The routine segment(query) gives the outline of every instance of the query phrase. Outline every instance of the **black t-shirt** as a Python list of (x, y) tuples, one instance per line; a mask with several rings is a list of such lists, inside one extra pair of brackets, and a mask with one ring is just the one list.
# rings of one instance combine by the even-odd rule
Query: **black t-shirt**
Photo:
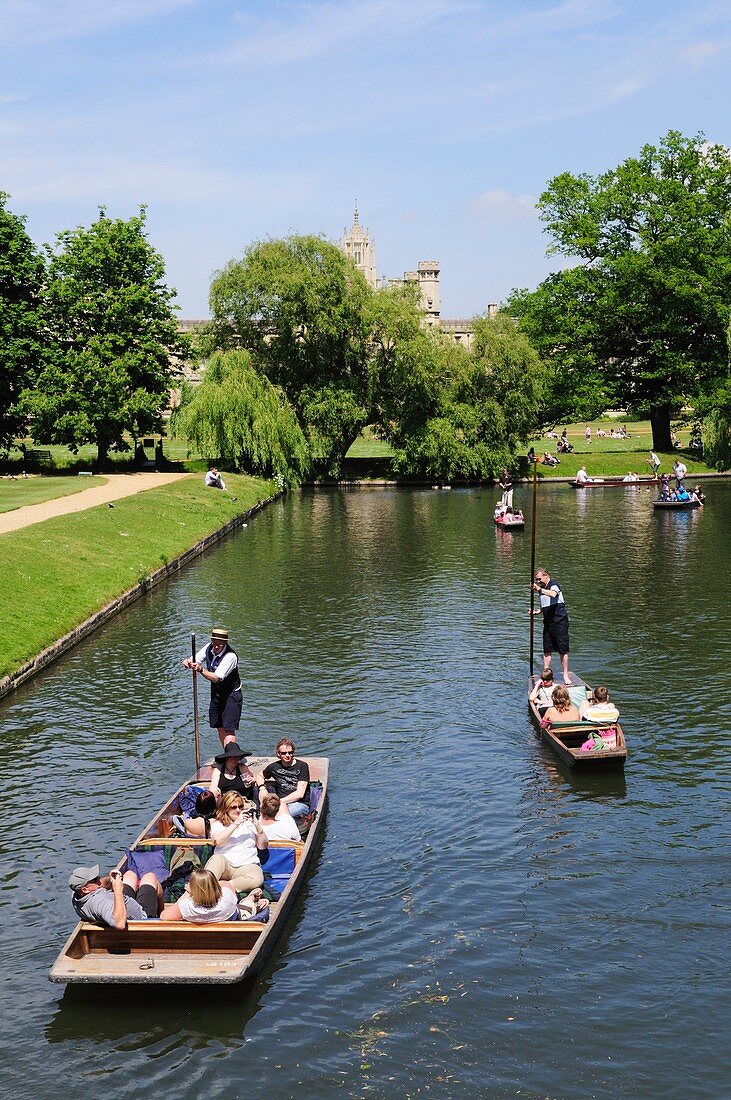
[(309, 767), (307, 763), (301, 760), (295, 760), (292, 764), (286, 765), (280, 761), (269, 764), (264, 768), (263, 775), (265, 780), (272, 782), (275, 787), (275, 793), (281, 798), (292, 794), (296, 789), (299, 783), (304, 781), (306, 786), (302, 801), (309, 806)]

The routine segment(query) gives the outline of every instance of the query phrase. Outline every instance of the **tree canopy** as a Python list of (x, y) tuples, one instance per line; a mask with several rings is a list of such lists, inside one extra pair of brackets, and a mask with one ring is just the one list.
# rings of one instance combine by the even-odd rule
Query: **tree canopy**
[(135, 437), (160, 430), (172, 379), (170, 356), (183, 348), (172, 306), (175, 293), (164, 285), (164, 260), (148, 242), (145, 231), (145, 208), (127, 221), (107, 218), (103, 210), (94, 224), (58, 234), (56, 251), (49, 249), (48, 279), (43, 300), (49, 344), (32, 388), (24, 390), (21, 406), (32, 417), (31, 430), (36, 440), (66, 443), (73, 451), (86, 442), (97, 445), (99, 465), (103, 465), (110, 449), (128, 450), (127, 433)]
[(393, 433), (397, 468), (407, 473), (420, 473), (439, 480), (492, 478), (508, 463), (518, 445), (534, 431), (547, 388), (547, 371), (536, 351), (510, 318), (500, 313), (496, 318), (483, 318), (476, 321), (473, 353), (437, 334), (423, 334), (431, 345), (430, 354), (411, 363), (412, 373), (404, 378), (404, 408)]
[(0, 191), (0, 446), (8, 445), (25, 419), (16, 402), (28, 378), (37, 372), (43, 348), (43, 327), (41, 301), (45, 272), (44, 260), (25, 230), (25, 219), (10, 212), (7, 208), (7, 195)]
[(369, 420), (371, 403), (371, 380), (369, 368), (369, 289), (363, 277), (337, 247), (316, 236), (297, 236), (252, 244), (241, 260), (233, 260), (214, 277), (209, 296), (217, 345), (224, 348), (240, 345), (251, 352), (270, 381), (284, 390), (295, 409), (314, 454), (320, 454), (325, 468), (335, 472), (352, 442)]
[(542, 353), (556, 368), (557, 397), (566, 403), (558, 415), (597, 411), (600, 404), (619, 403), (650, 414), (655, 449), (670, 450), (670, 418), (683, 404), (713, 390), (727, 373), (725, 336), (731, 301), (731, 161), (727, 148), (707, 143), (702, 133), (690, 139), (672, 130), (657, 146), (645, 145), (639, 155), (596, 177), (563, 173), (551, 181), (537, 204), (553, 242), (550, 250), (580, 262), (544, 281), (534, 293), (514, 294), (508, 306)]
[(265, 476), (280, 475), (288, 485), (300, 480), (308, 470), (309, 448), (293, 410), (282, 393), (253, 366), (251, 355), (245, 350), (217, 351), (209, 358), (203, 380), (197, 387), (183, 386), (181, 406), (173, 413), (172, 425), (174, 433), (187, 439), (205, 456), (218, 459), (233, 468)]

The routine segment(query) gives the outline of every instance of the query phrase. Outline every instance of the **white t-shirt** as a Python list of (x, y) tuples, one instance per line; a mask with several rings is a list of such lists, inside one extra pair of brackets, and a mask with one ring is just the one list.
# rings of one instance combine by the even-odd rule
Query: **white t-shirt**
[(289, 814), (285, 814), (270, 824), (266, 823), (262, 824), (263, 830), (270, 841), (275, 840), (293, 840), (298, 841), (302, 839), (298, 828), (293, 818)]
[(576, 477), (576, 481), (579, 483), (586, 483), (589, 479), (585, 469), (583, 467), (578, 470)]
[(235, 892), (222, 886), (221, 898), (213, 907), (205, 907), (194, 902), (190, 894), (186, 892), (181, 897), (178, 903), (182, 919), (196, 923), (201, 923), (225, 921), (233, 918), (237, 910), (237, 896)]
[[(216, 853), (224, 856), (232, 867), (239, 867), (259, 863), (258, 851), (256, 845), (256, 830), (251, 821), (247, 819), (239, 824), (227, 841), (216, 845)], [(215, 840), (229, 827), (216, 820), (211, 822), (211, 836)]]

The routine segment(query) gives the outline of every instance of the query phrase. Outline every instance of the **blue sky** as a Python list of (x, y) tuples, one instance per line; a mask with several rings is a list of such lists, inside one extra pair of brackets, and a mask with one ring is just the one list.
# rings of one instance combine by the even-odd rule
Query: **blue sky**
[(731, 0), (495, 0), (238, 0), (0, 0), (0, 185), (38, 243), (52, 241), (58, 231), (92, 221), (100, 203), (113, 215), (127, 217), (145, 202), (151, 239), (163, 255), (184, 317), (206, 316), (210, 274), (257, 238), (315, 231), (337, 240), (358, 199), (362, 220), (376, 236), (379, 274), (396, 276), (425, 258), (441, 261), (443, 316), (470, 316), (518, 286), (534, 286), (559, 261), (545, 257), (547, 242), (533, 205), (548, 179), (564, 170), (598, 172), (613, 166), (674, 128), (731, 146)]

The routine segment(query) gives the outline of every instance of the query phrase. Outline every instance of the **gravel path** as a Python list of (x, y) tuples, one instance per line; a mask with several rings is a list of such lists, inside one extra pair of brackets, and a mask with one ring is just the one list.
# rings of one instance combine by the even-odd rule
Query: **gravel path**
[(86, 490), (67, 497), (61, 497), (45, 502), (20, 508), (0, 515), (0, 534), (20, 529), (54, 517), (79, 512), (98, 505), (108, 503), (143, 491), (161, 486), (192, 475), (185, 473), (139, 472), (128, 474), (105, 474), (108, 480), (105, 485), (91, 487)]

